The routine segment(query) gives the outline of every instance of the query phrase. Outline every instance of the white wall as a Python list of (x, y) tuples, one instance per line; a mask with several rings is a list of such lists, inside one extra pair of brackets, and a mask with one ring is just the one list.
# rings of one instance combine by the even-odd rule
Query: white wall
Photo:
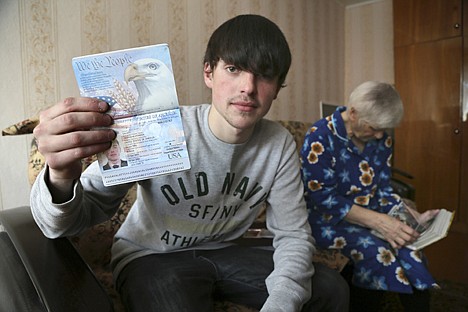
[[(14, 0), (0, 0), (0, 40), (1, 44), (0, 53), (0, 72), (2, 76), (0, 86), (0, 107), (2, 112), (0, 115), (0, 127), (3, 128), (17, 121), (22, 120), (25, 116), (24, 108), (23, 85), (22, 77), (24, 73), (20, 58), (21, 50), (19, 12), (18, 2)], [(29, 187), (27, 175), (28, 147), (31, 135), (27, 136), (13, 137), (0, 137), (0, 209), (4, 209), (29, 204)]]

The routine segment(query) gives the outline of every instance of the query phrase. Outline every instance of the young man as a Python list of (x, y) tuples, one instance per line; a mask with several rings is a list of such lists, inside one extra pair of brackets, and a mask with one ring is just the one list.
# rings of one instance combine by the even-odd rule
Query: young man
[[(313, 245), (301, 184), (299, 164), (293, 137), (277, 123), (263, 119), (283, 84), (291, 63), (291, 55), (286, 39), (278, 27), (266, 18), (255, 15), (242, 15), (227, 21), (214, 32), (208, 44), (204, 61), (204, 81), (212, 91), (212, 105), (181, 106), (182, 114), (192, 169), (138, 182), (138, 197), (126, 220), (116, 235), (112, 261), (117, 288), (128, 311), (211, 311), (216, 297), (267, 311), (347, 311), (348, 299), (348, 286), (336, 271), (312, 263)], [(34, 217), (47, 237), (73, 235), (112, 216), (131, 184), (103, 187), (97, 164), (92, 164), (82, 175), (80, 158), (107, 150), (115, 135), (112, 130), (94, 130), (95, 127), (109, 126), (113, 120), (106, 114), (107, 104), (94, 99), (70, 98), (41, 113), (41, 123), (34, 129), (40, 150), (47, 159), (47, 166), (38, 178), (32, 191), (32, 209)], [(273, 250), (246, 247), (233, 244), (233, 240), (243, 235), (266, 204), (267, 226), (274, 233)]]

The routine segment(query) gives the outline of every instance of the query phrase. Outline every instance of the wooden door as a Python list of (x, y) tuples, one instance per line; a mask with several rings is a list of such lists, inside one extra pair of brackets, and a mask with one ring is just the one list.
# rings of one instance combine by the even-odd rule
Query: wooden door
[(405, 115), (401, 126), (395, 129), (395, 166), (413, 175), (415, 179), (408, 181), (415, 186), (417, 207), (422, 211), (430, 209), (443, 208), (456, 212), (456, 219), (449, 237), (427, 248), (426, 253), (430, 260), (431, 271), (439, 278), (468, 281), (468, 271), (464, 267), (467, 262), (455, 261), (460, 257), (468, 257), (467, 238), (463, 233), (467, 229), (466, 220), (459, 217), (464, 214), (459, 211), (468, 207), (459, 207), (461, 194), (460, 186), (462, 181), (461, 171), (462, 139), (462, 126), (460, 108), (461, 80), (461, 64), (462, 37), (395, 48), (395, 75), (396, 87), (400, 93), (405, 107)]
[(396, 87), (400, 94), (404, 103), (405, 113), (402, 124), (395, 129), (395, 166), (415, 176), (414, 183), (416, 190), (416, 201), (423, 210), (441, 207), (455, 209), (458, 205), (460, 174), (460, 167), (459, 158), (461, 145), (459, 136), (456, 130), (460, 128), (460, 86), (461, 64), (461, 38), (395, 48), (395, 56), (397, 60), (395, 67), (395, 75)]
[[(395, 54), (395, 84), (404, 102), (405, 114), (402, 125), (395, 130), (395, 166), (413, 175), (414, 179), (406, 181), (414, 184), (416, 191), (416, 202), (420, 211), (438, 208), (445, 208), (455, 212), (455, 219), (448, 237), (426, 248), (425, 252), (429, 259), (429, 268), (438, 280), (446, 279), (468, 283), (468, 271), (465, 267), (468, 262), (468, 180), (468, 125), (461, 120), (461, 110), (463, 71), (463, 54), (464, 44), (460, 25), (457, 21), (461, 22), (461, 0), (394, 0)], [(430, 3), (431, 7), (421, 5)], [(409, 33), (402, 33), (405, 28)]]

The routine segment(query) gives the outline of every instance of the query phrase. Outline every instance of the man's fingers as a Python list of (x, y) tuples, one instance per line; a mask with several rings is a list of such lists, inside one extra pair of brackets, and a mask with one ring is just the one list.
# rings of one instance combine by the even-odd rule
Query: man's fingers
[(106, 114), (91, 112), (75, 112), (57, 116), (56, 118), (45, 121), (41, 121), (34, 129), (34, 135), (37, 137), (48, 135), (54, 135), (66, 133), (79, 130), (86, 130), (97, 127), (107, 127), (113, 124), (113, 120), (112, 117)]
[[(116, 133), (110, 129), (95, 129), (97, 130), (82, 131), (78, 131), (62, 134), (64, 135), (51, 135), (44, 137), (39, 137), (37, 140), (38, 149), (42, 154), (46, 155), (63, 152), (64, 151), (71, 150), (75, 151), (69, 155), (76, 155), (71, 159), (77, 159), (89, 156), (97, 152), (101, 152), (109, 147), (110, 142), (116, 137)], [(93, 146), (97, 146), (94, 149)]]
[(80, 130), (86, 130), (94, 128), (103, 127), (108, 127), (113, 124), (113, 120), (111, 116), (107, 114), (98, 113), (90, 112), (75, 112), (59, 116), (52, 121), (61, 131), (57, 131), (57, 134), (62, 133), (67, 133), (71, 131)]
[(85, 146), (77, 147), (69, 149), (64, 150), (50, 154), (47, 160), (49, 167), (58, 170), (68, 169), (68, 167), (71, 162), (70, 160), (73, 159), (77, 160), (85, 158), (103, 151), (109, 148), (110, 144), (109, 142), (105, 142), (107, 143), (102, 143)]
[(42, 121), (51, 120), (57, 117), (67, 113), (74, 112), (89, 112), (104, 113), (109, 109), (109, 105), (107, 103), (97, 99), (91, 98), (76, 98), (70, 97), (44, 111), (40, 115), (40, 120)]
[(59, 181), (72, 180), (78, 178), (81, 174), (81, 159), (85, 158), (104, 151), (110, 147), (110, 142), (115, 138), (116, 133), (108, 127), (112, 125), (113, 121), (112, 117), (105, 113), (109, 108), (108, 104), (99, 100), (91, 98), (68, 98), (40, 113), (40, 121), (33, 131), (35, 136), (39, 152), (43, 154), (49, 167), (49, 177)]

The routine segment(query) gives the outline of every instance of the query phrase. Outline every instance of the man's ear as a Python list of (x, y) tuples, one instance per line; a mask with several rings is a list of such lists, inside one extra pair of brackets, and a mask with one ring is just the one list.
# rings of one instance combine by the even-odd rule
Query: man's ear
[(282, 85), (279, 85), (281, 86), (277, 86), (279, 87), (277, 88), (275, 96), (274, 95), (274, 100), (276, 100), (278, 96), (279, 92), (282, 88)]
[(207, 87), (211, 89), (212, 87), (213, 69), (212, 71), (211, 67), (207, 61), (204, 65), (204, 71), (203, 76), (204, 74), (204, 80)]

